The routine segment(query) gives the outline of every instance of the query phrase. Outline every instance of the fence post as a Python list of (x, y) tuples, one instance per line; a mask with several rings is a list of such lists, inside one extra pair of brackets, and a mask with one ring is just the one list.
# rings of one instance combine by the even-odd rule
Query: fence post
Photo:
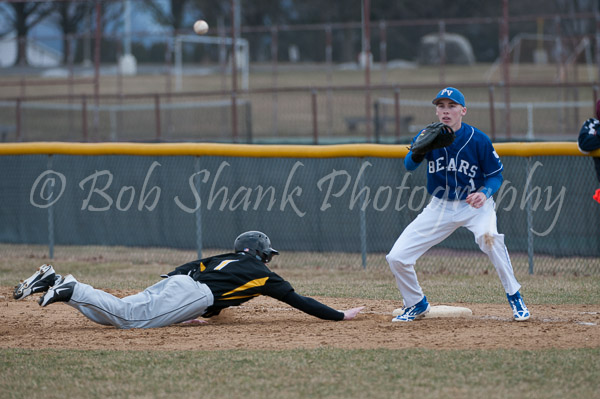
[(21, 140), (22, 142), (22, 129), (21, 120), (22, 122), (21, 113), (21, 98), (16, 99), (16, 108), (15, 112), (16, 124), (16, 140), (20, 142)]
[(380, 105), (378, 100), (375, 100), (373, 105), (374, 107), (374, 121), (375, 139), (375, 143), (380, 143), (380, 135), (381, 123), (380, 116), (381, 118), (380, 111)]
[(318, 144), (318, 123), (317, 118), (318, 120), (317, 113), (317, 94), (316, 90), (312, 89), (311, 92), (311, 104), (313, 120), (313, 144), (316, 145)]
[(252, 114), (251, 105), (250, 101), (249, 101), (245, 103), (245, 117), (246, 125), (247, 143), (250, 144), (253, 142), (252, 119)]
[(532, 104), (531, 102), (527, 104), (527, 121), (528, 119), (527, 127), (527, 131), (526, 136), (527, 140), (533, 141), (534, 140), (534, 136), (533, 125), (534, 127), (533, 120), (533, 102)]
[[(277, 89), (278, 83), (278, 29), (276, 26), (271, 28), (271, 45), (270, 49), (271, 53), (272, 71), (272, 86)], [(278, 125), (278, 94), (277, 90), (273, 90), (272, 96), (273, 114), (273, 132), (275, 136), (279, 136)]]
[(84, 93), (82, 96), (82, 128), (83, 140), (87, 142), (88, 140), (89, 142), (88, 138), (87, 107), (87, 101), (86, 96)]
[(371, 125), (372, 121), (371, 108), (371, 68), (370, 27), (370, 4), (369, 0), (363, 0), (363, 22), (364, 32), (362, 49), (364, 56), (365, 80), (365, 100), (366, 122), (366, 141), (371, 142), (372, 127)]
[[(51, 259), (53, 259), (54, 253), (55, 240), (54, 231), (54, 215), (53, 211), (54, 205), (50, 205), (48, 208), (48, 235), (49, 257)], [(52, 154), (49, 154), (48, 159), (47, 169), (50, 170), (52, 169)], [(52, 195), (48, 195), (48, 201), (53, 201)]]
[(439, 64), (440, 64), (439, 75), (440, 84), (444, 85), (445, 81), (446, 54), (446, 47), (445, 38), (446, 28), (444, 20), (440, 20), (438, 23), (439, 38), (438, 42)]
[(510, 140), (511, 134), (511, 120), (510, 97), (510, 62), (509, 55), (510, 57), (509, 29), (508, 0), (502, 0), (502, 8), (503, 14), (502, 21), (500, 25), (501, 47), (502, 71), (502, 81), (504, 89), (505, 119), (505, 130), (506, 138)]
[(232, 82), (231, 93), (231, 110), (232, 140), (234, 143), (238, 143), (237, 109), (237, 45), (236, 38), (237, 40), (236, 25), (241, 22), (236, 18), (238, 15), (236, 6), (239, 6), (239, 2), (235, 0), (231, 0), (231, 33), (232, 45), (231, 52), (232, 50), (231, 59), (231, 78)]
[(94, 101), (93, 128), (94, 139), (98, 141), (100, 140), (99, 127), (100, 122), (99, 118), (100, 106), (100, 73), (101, 51), (100, 51), (102, 36), (102, 6), (100, 1), (96, 0), (95, 6), (96, 24), (94, 46)]
[(489, 85), (489, 106), (490, 114), (491, 134), (492, 140), (495, 141), (496, 137), (495, 117), (494, 96), (494, 87), (493, 85)]
[[(237, 95), (235, 89), (231, 94), (231, 116), (232, 138), (232, 142), (237, 144), (238, 140), (238, 124), (237, 119), (238, 121), (237, 108)], [(231, 56), (234, 58), (235, 60), (235, 56)], [(233, 74), (235, 75), (235, 71)]]
[(400, 114), (399, 93), (399, 88), (395, 86), (394, 93), (394, 108), (395, 124), (395, 128), (396, 144), (400, 143), (400, 137), (401, 133), (400, 126)]
[(534, 274), (534, 255), (533, 232), (533, 219), (531, 202), (530, 187), (529, 181), (531, 172), (531, 157), (526, 157), (526, 188), (527, 192), (525, 193), (527, 200), (526, 208), (527, 218), (527, 241), (529, 270), (529, 274), (532, 275)]
[[(358, 202), (360, 205), (359, 206), (359, 232), (361, 244), (361, 260), (363, 269), (366, 269), (367, 265), (367, 243), (366, 210), (364, 205)], [(364, 190), (365, 186), (365, 179), (364, 174), (359, 173), (359, 193), (360, 193), (359, 197), (363, 197), (363, 204), (367, 199), (367, 195)], [(360, 165), (362, 166), (363, 159), (359, 159)], [(359, 170), (363, 170), (360, 167)]]
[[(198, 208), (195, 212), (196, 234), (196, 239), (197, 255), (198, 259), (202, 259), (202, 250), (203, 246), (202, 237), (202, 223), (201, 206), (198, 206)], [(200, 179), (199, 175), (196, 175), (194, 183), (196, 191), (200, 195), (201, 184), (196, 180)], [(200, 170), (200, 157), (196, 157), (195, 162), (195, 171), (197, 174)]]
[(333, 55), (333, 49), (332, 45), (333, 41), (332, 32), (332, 28), (331, 24), (327, 24), (325, 31), (326, 36), (325, 57), (326, 67), (327, 97), (326, 107), (327, 113), (327, 130), (326, 132), (328, 136), (331, 136), (333, 131), (333, 102), (332, 93), (333, 79), (332, 75)]
[(379, 25), (379, 31), (380, 41), (379, 45), (380, 53), (380, 61), (382, 72), (383, 84), (387, 83), (387, 47), (386, 28), (386, 24), (384, 20), (380, 20)]
[(161, 128), (160, 107), (160, 98), (158, 94), (155, 94), (155, 111), (156, 131), (156, 140), (159, 141), (161, 140)]

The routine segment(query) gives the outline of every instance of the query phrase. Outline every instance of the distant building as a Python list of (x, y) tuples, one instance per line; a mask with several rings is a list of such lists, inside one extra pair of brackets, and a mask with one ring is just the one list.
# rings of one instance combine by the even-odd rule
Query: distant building
[[(38, 67), (55, 67), (60, 65), (62, 61), (62, 53), (34, 39), (28, 38), (26, 53), (28, 65)], [(17, 51), (18, 42), (15, 34), (13, 34), (0, 38), (0, 67), (10, 67), (14, 65), (17, 57)]]

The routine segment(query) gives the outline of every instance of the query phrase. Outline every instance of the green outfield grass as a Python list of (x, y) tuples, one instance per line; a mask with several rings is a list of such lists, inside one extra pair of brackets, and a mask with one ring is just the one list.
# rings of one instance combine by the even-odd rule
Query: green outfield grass
[(243, 398), (247, 399), (288, 398), (538, 398), (542, 399), (561, 398), (598, 398), (598, 371), (600, 367), (600, 350), (563, 350), (527, 351), (499, 350), (490, 351), (456, 350), (442, 351), (418, 349), (404, 350), (353, 350), (318, 349), (314, 350), (259, 351), (145, 352), (26, 350), (3, 350), (0, 362), (0, 396), (4, 398), (26, 398), (33, 397), (56, 398)]
[[(49, 248), (44, 245), (30, 245), (0, 244), (0, 285), (11, 286), (25, 275), (30, 275), (41, 263), (53, 263), (62, 274), (73, 273), (93, 284), (100, 283), (119, 289), (142, 289), (155, 282), (158, 276), (198, 257), (197, 251), (157, 248), (84, 246), (55, 246), (53, 259), (49, 259)], [(392, 276), (383, 253), (368, 253), (364, 269), (360, 253), (338, 253), (296, 252), (282, 251), (282, 255), (274, 258), (270, 265), (272, 269), (292, 280), (312, 295), (393, 299), (397, 296)], [(529, 274), (528, 256), (513, 252), (511, 259), (515, 272), (520, 280), (541, 286), (539, 298), (540, 303), (600, 303), (600, 264), (597, 258), (555, 257), (535, 255), (535, 274)], [(440, 301), (453, 301), (449, 298), (469, 302), (490, 302), (490, 297), (481, 297), (487, 290), (495, 296), (500, 283), (489, 259), (480, 252), (441, 250), (434, 249), (418, 260), (417, 270), (421, 280), (431, 285), (431, 289), (439, 289)], [(229, 248), (203, 250), (202, 257), (229, 252)], [(447, 285), (448, 276), (452, 276), (454, 284)], [(468, 287), (477, 287), (471, 296)]]
[[(60, 274), (72, 273), (80, 280), (101, 288), (141, 290), (156, 282), (161, 275), (184, 263), (197, 259), (197, 252), (162, 248), (71, 246), (56, 246), (54, 259), (48, 259), (48, 247), (41, 245), (18, 245), (0, 244), (0, 286), (13, 286), (20, 280), (32, 274), (38, 266), (44, 263), (52, 263)], [(367, 268), (362, 268), (360, 253), (332, 253), (284, 252), (270, 263), (270, 267), (293, 283), (298, 290), (306, 295), (374, 299), (399, 299), (393, 277), (385, 260), (385, 254), (370, 254), (367, 259)], [(493, 267), (485, 255), (468, 253), (432, 251), (421, 258), (417, 266), (420, 283), (428, 291), (428, 296), (439, 302), (503, 303), (507, 300), (503, 295), (500, 282)], [(539, 263), (537, 274), (529, 275), (525, 260), (520, 255), (514, 255), (515, 272), (523, 287), (523, 292), (529, 300), (541, 304), (600, 304), (600, 274), (596, 269), (597, 260), (585, 260), (589, 273), (574, 273), (568, 266), (578, 262), (573, 258), (543, 258)], [(226, 252), (231, 249), (208, 249), (202, 253), (204, 257)], [(443, 266), (444, 257), (452, 257), (450, 266)]]

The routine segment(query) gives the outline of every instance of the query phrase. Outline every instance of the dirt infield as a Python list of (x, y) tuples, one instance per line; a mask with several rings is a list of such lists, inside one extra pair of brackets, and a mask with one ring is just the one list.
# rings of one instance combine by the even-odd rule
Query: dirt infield
[[(178, 325), (156, 329), (119, 330), (91, 322), (74, 309), (64, 304), (53, 304), (44, 309), (37, 305), (37, 294), (19, 302), (12, 299), (12, 287), (0, 287), (0, 347), (37, 349), (48, 348), (75, 349), (158, 350), (288, 349), (329, 347), (346, 349), (405, 348), (454, 349), (512, 349), (533, 350), (555, 348), (600, 348), (600, 305), (561, 306), (528, 304), (533, 316), (528, 322), (513, 322), (508, 305), (484, 304), (457, 304), (471, 309), (474, 315), (468, 318), (430, 319), (407, 323), (391, 323), (391, 312), (399, 305), (397, 301), (386, 301), (355, 299), (316, 298), (338, 309), (364, 305), (365, 309), (356, 319), (348, 322), (330, 322), (316, 319), (268, 297), (256, 298), (240, 307), (227, 309), (219, 317), (210, 319), (208, 324), (194, 325)], [(111, 291), (115, 295), (124, 296), (135, 292)], [(453, 305), (433, 302), (432, 305)]]

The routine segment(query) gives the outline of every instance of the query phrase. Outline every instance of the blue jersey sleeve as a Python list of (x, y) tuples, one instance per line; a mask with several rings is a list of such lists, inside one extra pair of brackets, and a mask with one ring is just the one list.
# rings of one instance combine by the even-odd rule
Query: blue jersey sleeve
[(416, 169), (420, 164), (420, 163), (415, 162), (412, 158), (412, 152), (409, 152), (405, 158), (404, 161), (405, 166), (407, 170), (411, 171)]
[(483, 139), (480, 143), (481, 147), (479, 152), (480, 158), (479, 160), (484, 178), (487, 178), (495, 175), (501, 173), (503, 169), (503, 165), (501, 161), (499, 156), (495, 150), (490, 139), (486, 136), (482, 135)]
[(485, 183), (484, 187), (481, 191), (485, 194), (487, 198), (489, 198), (494, 194), (495, 194), (500, 187), (503, 181), (503, 177), (501, 173), (499, 173), (485, 179)]

